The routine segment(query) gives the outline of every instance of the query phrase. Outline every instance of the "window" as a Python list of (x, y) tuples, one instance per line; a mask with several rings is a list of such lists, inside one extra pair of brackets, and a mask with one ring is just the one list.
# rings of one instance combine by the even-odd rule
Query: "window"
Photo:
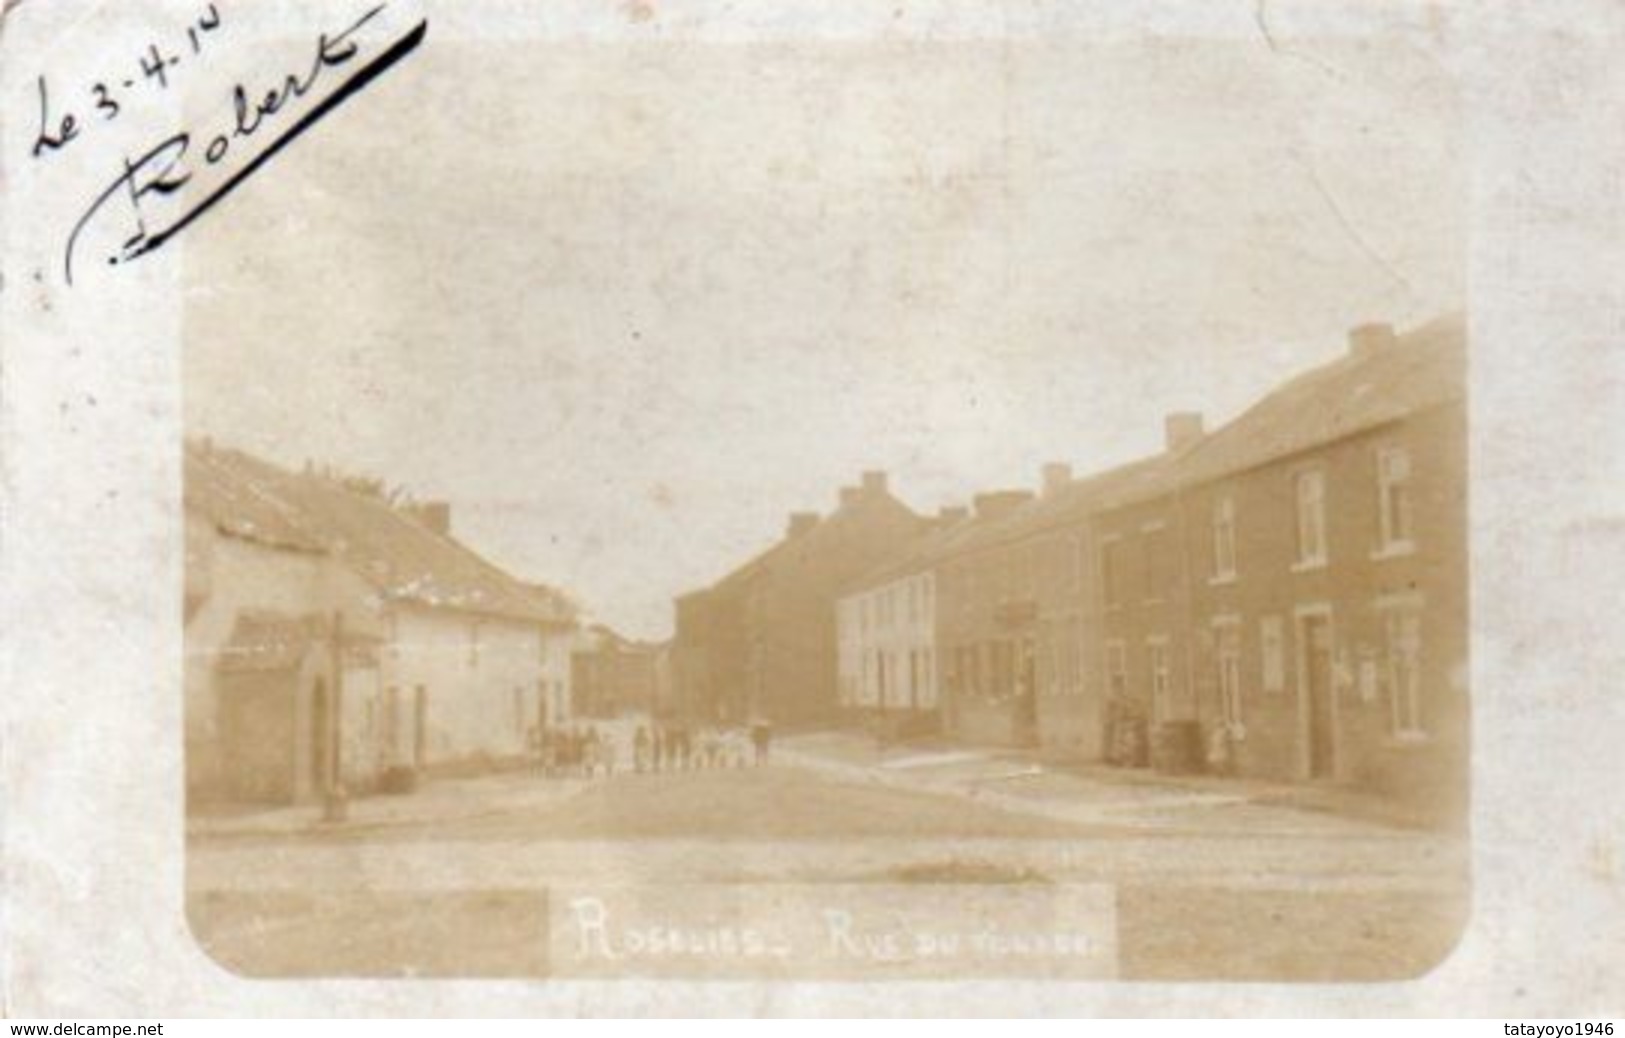
[(385, 689), (384, 700), (382, 742), (384, 746), (387, 760), (392, 763), (398, 750), (400, 723), (399, 689), (393, 685)]
[(1285, 667), (1284, 622), (1280, 616), (1267, 616), (1260, 621), (1260, 646), (1262, 666), (1262, 685), (1265, 692), (1274, 693), (1283, 691), (1285, 687)]
[(1147, 658), (1151, 689), (1153, 718), (1159, 720), (1166, 719), (1169, 715), (1170, 678), (1167, 639), (1162, 637), (1152, 637), (1147, 644)]
[(1212, 578), (1220, 581), (1234, 578), (1236, 571), (1235, 540), (1235, 511), (1233, 498), (1227, 496), (1216, 500), (1213, 507), (1212, 526)]
[(1126, 698), (1128, 693), (1128, 680), (1126, 668), (1126, 655), (1123, 643), (1114, 641), (1106, 645), (1106, 676), (1108, 700), (1120, 700)]
[(1409, 452), (1401, 448), (1389, 448), (1379, 451), (1377, 458), (1378, 504), (1379, 509), (1380, 553), (1401, 553), (1412, 546), (1412, 504), (1410, 483), (1411, 467)]
[(481, 639), (481, 626), (479, 620), (472, 620), (468, 626), (468, 655), (467, 662), (469, 667), (478, 668), (480, 661)]
[(1227, 725), (1236, 726), (1242, 723), (1242, 695), (1240, 675), (1240, 649), (1237, 624), (1232, 621), (1218, 621), (1215, 626), (1215, 656), (1218, 685), (1223, 716)]
[(1114, 538), (1103, 543), (1101, 564), (1105, 603), (1109, 609), (1123, 604), (1126, 597), (1125, 589), (1126, 577), (1124, 562), (1124, 548), (1121, 540)]
[(1420, 687), (1421, 620), (1420, 610), (1414, 603), (1388, 608), (1384, 613), (1387, 671), (1391, 702), (1391, 723), (1394, 734), (1401, 736), (1416, 736), (1424, 733)]
[(1327, 558), (1325, 519), (1325, 474), (1317, 469), (1298, 474), (1295, 481), (1297, 564), (1301, 569), (1325, 564)]
[(1177, 596), (1179, 580), (1179, 554), (1172, 546), (1170, 533), (1163, 526), (1147, 533), (1143, 547), (1145, 580), (1144, 591), (1147, 601), (1159, 602), (1171, 600)]
[(526, 730), (527, 713), (524, 700), (524, 692), (522, 688), (515, 687), (512, 691), (513, 714), (515, 731), (523, 735)]

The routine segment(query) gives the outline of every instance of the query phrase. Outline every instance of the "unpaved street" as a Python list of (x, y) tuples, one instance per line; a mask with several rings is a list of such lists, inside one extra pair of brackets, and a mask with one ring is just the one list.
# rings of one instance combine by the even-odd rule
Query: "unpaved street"
[(863, 779), (863, 773), (780, 764), (771, 767), (551, 782), (524, 774), (500, 776), (436, 791), (432, 816), (275, 832), (247, 826), (193, 837), (189, 868), (193, 926), (201, 941), (225, 964), (248, 974), (470, 975), (543, 976), (548, 974), (542, 891), (598, 884), (659, 889), (702, 883), (802, 891), (809, 884), (906, 885), (957, 884), (956, 890), (1108, 884), (1115, 893), (1118, 970), (1123, 977), (1372, 979), (1416, 976), (1448, 951), (1461, 924), (1466, 889), (1461, 839), (1227, 798), (1125, 790), (1068, 820), (1041, 802), (956, 792), (942, 783)]

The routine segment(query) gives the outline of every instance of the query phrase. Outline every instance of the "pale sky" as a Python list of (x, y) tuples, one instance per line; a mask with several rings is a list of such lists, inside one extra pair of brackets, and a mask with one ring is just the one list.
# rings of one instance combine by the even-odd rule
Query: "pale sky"
[(187, 427), (294, 467), (309, 456), (451, 501), (456, 534), (514, 574), (567, 588), (596, 616), (636, 636), (665, 637), (674, 594), (709, 583), (780, 536), (788, 511), (832, 508), (839, 485), (883, 467), (903, 500), (925, 512), (992, 487), (1035, 485), (1043, 461), (1068, 460), (1080, 474), (1157, 450), (1165, 411), (1195, 409), (1220, 422), (1287, 375), (1335, 355), (1349, 325), (1379, 319), (1405, 326), (1462, 306), (1465, 202), (1460, 107), (1449, 75), (1407, 46), (1322, 45), (1287, 61), (1260, 38), (1223, 43), (945, 43), (460, 45), (431, 33), (424, 48), (292, 146), (187, 235)]

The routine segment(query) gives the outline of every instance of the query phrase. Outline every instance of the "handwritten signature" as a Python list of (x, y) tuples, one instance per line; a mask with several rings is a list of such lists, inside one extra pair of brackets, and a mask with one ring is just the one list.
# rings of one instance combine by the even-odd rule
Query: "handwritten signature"
[[(174, 195), (191, 183), (198, 170), (191, 131), (181, 131), (162, 141), (136, 159), (124, 158), (122, 172), (101, 192), (79, 218), (68, 237), (63, 258), (65, 280), (72, 286), (76, 250), (87, 227), (100, 216), (119, 213), (130, 220), (134, 231), (106, 262), (114, 265), (136, 259), (163, 246), (260, 169), (283, 148), (422, 44), (427, 31), (426, 19), (390, 44), (382, 53), (352, 71), (348, 77), (218, 185), (162, 228), (149, 229), (143, 209), (143, 199)], [(253, 97), (241, 83), (233, 87), (233, 126), (211, 136), (201, 150), (202, 168), (220, 166), (238, 147), (280, 121), (277, 116), (314, 91), (330, 71), (351, 64), (362, 48), (351, 37), (385, 10), (388, 4), (379, 4), (339, 33), (320, 33), (312, 61), (306, 72), (287, 74), (279, 85)]]

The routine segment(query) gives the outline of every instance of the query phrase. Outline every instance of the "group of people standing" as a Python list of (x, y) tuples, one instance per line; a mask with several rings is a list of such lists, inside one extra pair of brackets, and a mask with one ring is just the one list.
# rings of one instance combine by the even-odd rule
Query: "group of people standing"
[(607, 777), (614, 773), (617, 755), (614, 740), (598, 730), (596, 726), (589, 725), (584, 727), (533, 729), (531, 733), (532, 758), (535, 769), (549, 778), (572, 773), (591, 778), (600, 773)]

